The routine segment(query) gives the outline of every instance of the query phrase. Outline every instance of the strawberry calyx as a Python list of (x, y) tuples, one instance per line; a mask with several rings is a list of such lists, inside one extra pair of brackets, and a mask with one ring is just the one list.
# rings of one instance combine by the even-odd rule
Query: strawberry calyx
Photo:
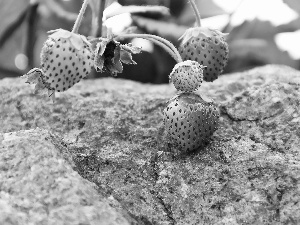
[(199, 94), (193, 93), (184, 92), (175, 96), (170, 100), (168, 101), (175, 101), (177, 102), (184, 107), (190, 109), (190, 111), (196, 111), (201, 108), (205, 103), (205, 105), (208, 104), (207, 102), (203, 100), (201, 96)]
[(91, 44), (87, 39), (85, 36), (75, 33), (62, 29), (57, 29), (55, 30), (51, 30), (47, 32), (50, 33), (49, 38), (56, 40), (63, 38), (61, 39), (67, 39), (70, 41), (74, 48), (78, 49), (76, 50), (80, 50), (84, 47), (84, 43), (86, 43), (89, 47)]
[(208, 102), (203, 99), (199, 94), (195, 93), (181, 93), (175, 98), (178, 103), (184, 107), (189, 109), (192, 113), (194, 111), (198, 111), (202, 110), (203, 107), (205, 107), (207, 111), (212, 111), (213, 108), (215, 108), (215, 106), (213, 102)]
[(35, 85), (34, 90), (34, 94), (42, 94), (40, 95), (47, 93), (50, 98), (52, 96), (54, 102), (55, 96), (55, 89), (54, 91), (46, 81), (45, 83), (45, 78), (44, 80), (45, 75), (44, 71), (42, 69), (38, 68), (34, 68), (32, 69), (22, 76), (21, 77), (22, 79), (26, 79), (25, 83), (32, 84), (34, 84)]
[[(228, 33), (223, 33), (220, 31), (216, 29), (212, 29), (204, 27), (194, 27), (186, 30), (184, 34), (178, 39), (181, 40), (182, 40), (182, 44), (184, 44), (194, 37), (198, 38), (202, 38), (215, 37), (215, 44), (221, 44), (219, 43), (226, 41), (223, 39), (227, 37), (225, 36), (228, 36)], [(205, 47), (207, 47), (206, 45)]]

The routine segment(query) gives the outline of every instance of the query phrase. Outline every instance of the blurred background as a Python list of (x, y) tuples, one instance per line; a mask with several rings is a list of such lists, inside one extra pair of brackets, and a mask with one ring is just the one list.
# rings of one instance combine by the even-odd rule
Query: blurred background
[[(218, 29), (225, 33), (229, 33), (227, 39), (230, 51), (228, 64), (223, 74), (240, 71), (266, 64), (284, 64), (300, 70), (300, 0), (196, 0), (202, 19), (202, 26)], [(0, 78), (21, 76), (32, 68), (39, 66), (39, 56), (43, 43), (47, 38), (47, 31), (59, 28), (71, 30), (81, 6), (82, 0), (0, 0)], [(105, 29), (110, 28), (116, 34), (123, 32), (129, 27), (135, 27), (135, 33), (146, 33), (158, 35), (171, 41), (175, 46), (179, 45), (178, 39), (188, 27), (194, 26), (195, 21), (194, 14), (187, 0), (107, 0), (104, 15), (104, 28), (103, 33), (105, 37)], [(159, 47), (147, 41), (140, 39), (129, 40), (135, 45), (143, 48), (143, 53), (132, 56), (138, 65), (124, 65), (124, 72), (117, 77), (149, 83), (167, 83), (169, 74), (175, 64), (173, 59)], [(86, 12), (83, 23), (78, 32), (87, 36), (94, 34), (92, 23), (97, 13), (89, 7)], [(155, 5), (168, 7), (171, 11), (161, 10), (129, 13), (128, 6), (136, 5)], [(105, 73), (96, 73), (94, 70), (88, 79), (95, 79), (110, 75)], [(94, 4), (103, 0), (89, 0)], [(126, 12), (116, 16), (116, 12)]]

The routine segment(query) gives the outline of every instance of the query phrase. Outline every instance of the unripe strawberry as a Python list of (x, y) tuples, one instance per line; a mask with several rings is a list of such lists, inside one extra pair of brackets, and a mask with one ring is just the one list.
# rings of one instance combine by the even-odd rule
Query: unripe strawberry
[(41, 52), (41, 69), (45, 72), (44, 81), (49, 83), (50, 87), (56, 91), (60, 92), (68, 89), (85, 77), (90, 73), (93, 64), (92, 55), (89, 46), (89, 42), (84, 38), (86, 37), (63, 30), (59, 30), (49, 36), (44, 45)]
[(218, 125), (219, 113), (216, 107), (213, 103), (209, 102), (205, 102), (200, 96), (194, 93), (182, 93), (169, 100), (167, 107), (163, 110), (164, 122), (165, 128), (168, 134), (175, 143), (180, 146), (181, 150), (188, 151), (196, 149), (200, 147), (204, 144), (217, 128)]
[(36, 83), (36, 89), (48, 89), (52, 96), (55, 91), (60, 92), (65, 91), (85, 77), (90, 73), (93, 63), (92, 54), (90, 48), (90, 44), (84, 36), (60, 29), (50, 32), (53, 32), (44, 43), (41, 53), (41, 68), (36, 68), (31, 70), (25, 75), (24, 75), (28, 83)]
[(191, 60), (199, 62), (202, 65), (207, 66), (204, 69), (203, 76), (205, 81), (212, 81), (218, 78), (218, 77), (222, 72), (227, 63), (228, 59), (228, 45), (225, 40), (224, 36), (226, 35), (217, 30), (215, 30), (203, 27), (195, 27), (187, 30), (182, 37), (181, 36), (182, 41), (179, 47), (179, 51), (181, 56), (183, 60)]
[(186, 60), (188, 61), (181, 62), (176, 64), (173, 69), (170, 75), (169, 76), (170, 81), (172, 82), (177, 90), (185, 92), (192, 92), (199, 88), (203, 80), (203, 69), (204, 67), (197, 62), (196, 61)]

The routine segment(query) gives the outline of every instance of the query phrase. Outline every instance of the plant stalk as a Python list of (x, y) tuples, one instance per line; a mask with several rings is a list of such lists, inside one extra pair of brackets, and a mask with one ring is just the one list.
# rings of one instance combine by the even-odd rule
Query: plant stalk
[(28, 22), (27, 35), (27, 42), (25, 51), (28, 58), (28, 69), (34, 67), (34, 51), (33, 51), (37, 38), (37, 27), (39, 19), (38, 9), (39, 5), (37, 2), (36, 4), (34, 4), (30, 5), (30, 8), (28, 12)]
[(170, 48), (166, 48), (166, 46), (161, 42), (155, 39), (151, 38), (147, 38), (146, 40), (148, 40), (154, 43), (155, 44), (156, 44), (161, 47), (171, 55), (174, 60), (178, 63), (180, 62), (174, 53)]
[(76, 20), (72, 30), (72, 33), (78, 33), (79, 28), (81, 24), (85, 10), (86, 10), (89, 0), (84, 0), (84, 1), (81, 8)]
[(201, 27), (201, 18), (200, 13), (195, 2), (195, 0), (190, 0), (190, 2), (194, 12), (196, 20), (196, 23), (198, 27)]
[(98, 0), (100, 1), (99, 6), (98, 19), (97, 28), (96, 35), (94, 36), (99, 37), (103, 36), (102, 35), (102, 26), (103, 20), (102, 22), (103, 17), (103, 13), (105, 8), (106, 2), (106, 0)]
[(149, 40), (156, 44), (157, 44), (167, 51), (176, 61), (177, 63), (182, 62), (182, 59), (176, 47), (170, 42), (165, 39), (155, 35), (147, 34), (121, 34), (117, 36), (116, 39), (125, 38), (141, 38)]

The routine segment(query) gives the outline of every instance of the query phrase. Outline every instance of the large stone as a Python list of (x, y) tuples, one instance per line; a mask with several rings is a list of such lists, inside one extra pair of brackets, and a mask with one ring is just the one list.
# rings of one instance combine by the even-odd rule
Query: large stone
[[(218, 104), (221, 113), (220, 126), (206, 146), (188, 154), (174, 156), (164, 142), (161, 112), (167, 100), (175, 94), (175, 89), (170, 85), (151, 85), (111, 78), (83, 81), (66, 92), (58, 95), (55, 103), (51, 103), (51, 98), (33, 95), (30, 87), (18, 79), (5, 79), (0, 82), (0, 132), (4, 133), (38, 128), (44, 129), (31, 131), (27, 134), (28, 140), (39, 137), (38, 132), (52, 138), (46, 144), (61, 143), (52, 148), (51, 152), (61, 152), (61, 145), (65, 148), (64, 153), (55, 157), (77, 172), (84, 178), (97, 185), (98, 195), (92, 204), (94, 207), (113, 198), (115, 203), (109, 209), (130, 223), (148, 224), (300, 224), (300, 116), (299, 112), (300, 100), (300, 72), (285, 66), (271, 65), (240, 73), (224, 75), (212, 83), (204, 83), (198, 92), (206, 99), (212, 99)], [(24, 213), (21, 202), (26, 200), (26, 190), (20, 190), (8, 208), (21, 218)], [(41, 144), (42, 139), (20, 149), (24, 152), (31, 152), (35, 145), (37, 152)], [(19, 164), (10, 161), (6, 162), (17, 171), (22, 170)], [(30, 161), (26, 164), (41, 167), (43, 160)], [(5, 147), (11, 149), (13, 156), (20, 147)], [(42, 211), (31, 211), (34, 216), (44, 215)], [(42, 196), (43, 190), (36, 190), (35, 195)], [(8, 201), (6, 195), (1, 195), (1, 201)], [(25, 178), (24, 185), (33, 181)], [(8, 181), (16, 178), (5, 176)], [(28, 158), (28, 154), (23, 154), (24, 160)], [(11, 189), (6, 184), (7, 192)], [(48, 163), (50, 169), (54, 164)], [(49, 173), (50, 178), (56, 174)], [(26, 171), (31, 174), (31, 170)]]
[(110, 206), (110, 201), (97, 192), (95, 185), (84, 179), (76, 172), (71, 168), (72, 162), (68, 158), (66, 150), (55, 138), (46, 131), (38, 129), (23, 131), (1, 135), (0, 156), (0, 224), (3, 225), (51, 224), (55, 225), (60, 224), (64, 225), (97, 224), (105, 225), (109, 224), (116, 225), (130, 224), (126, 217)]

